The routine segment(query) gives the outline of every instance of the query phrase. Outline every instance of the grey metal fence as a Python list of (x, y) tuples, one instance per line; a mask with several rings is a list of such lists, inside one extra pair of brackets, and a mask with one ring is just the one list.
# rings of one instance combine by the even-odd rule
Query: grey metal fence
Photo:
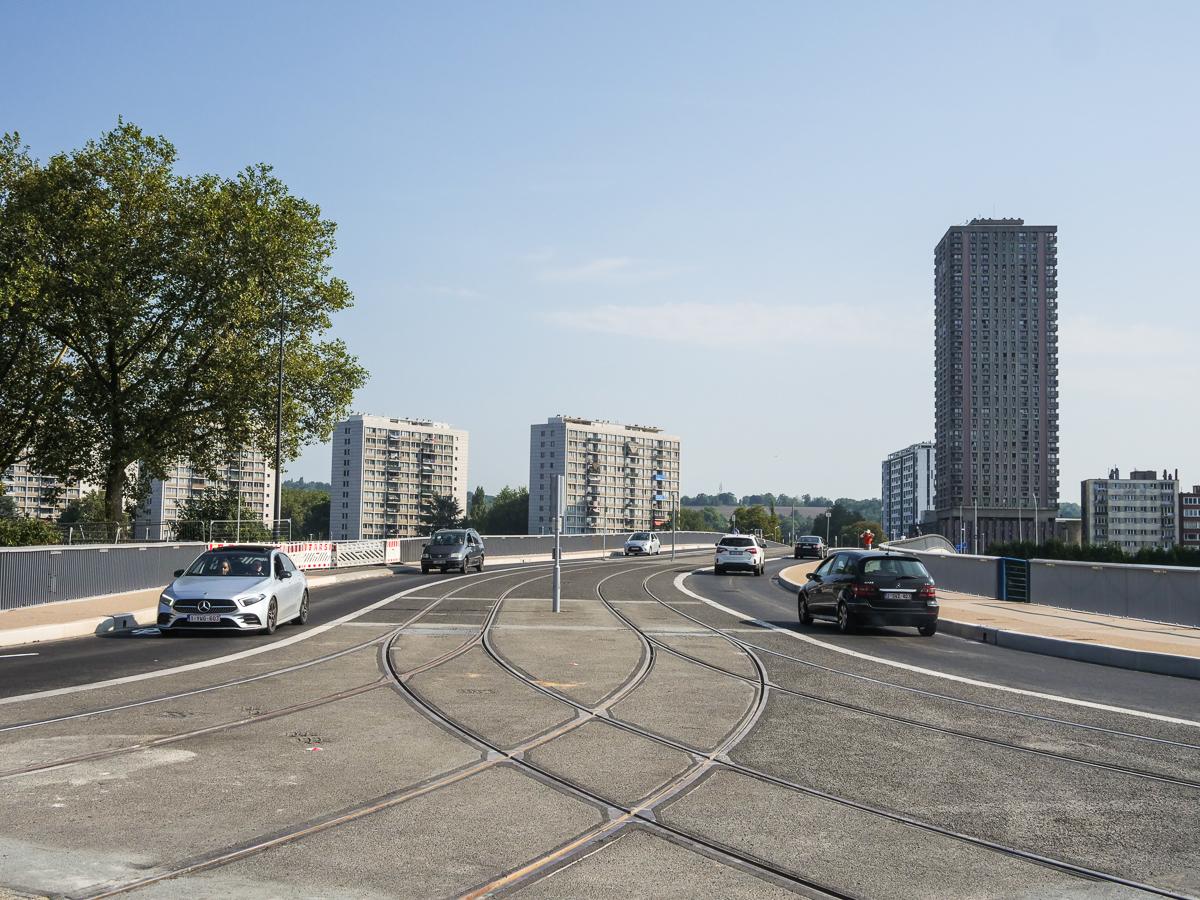
[(1193, 568), (1080, 562), (1055, 560), (1031, 560), (1030, 580), (1033, 601), (1056, 607), (1200, 627), (1200, 569)]
[[(1035, 603), (1066, 609), (1200, 627), (1200, 572), (1198, 568), (1031, 559), (1022, 596), (1012, 596), (1005, 599), (1026, 599)], [(1005, 592), (1001, 583), (1003, 560), (993, 557), (927, 552), (913, 548), (908, 540), (888, 544), (889, 549), (903, 550), (919, 557), (941, 588), (992, 597), (1003, 597)]]
[(51, 602), (112, 594), (164, 586), (175, 569), (185, 567), (205, 549), (205, 544), (156, 544), (145, 545), (98, 545), (43, 548), (5, 548), (0, 554), (0, 611)]

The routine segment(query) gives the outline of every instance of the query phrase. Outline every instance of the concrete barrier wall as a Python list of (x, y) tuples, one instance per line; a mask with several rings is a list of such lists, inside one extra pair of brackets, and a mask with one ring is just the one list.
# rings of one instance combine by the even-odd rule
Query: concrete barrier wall
[[(1120, 616), (1200, 628), (1200, 569), (1192, 568), (1032, 559), (1030, 563), (1029, 584), (1031, 602), (1072, 610)], [(896, 542), (887, 546), (919, 557), (941, 588), (991, 597), (998, 597), (999, 562), (998, 558), (924, 552)]]
[(1034, 602), (1063, 608), (1200, 627), (1200, 569), (1195, 568), (1095, 563), (1054, 560), (1031, 560), (1030, 582)]
[[(0, 610), (163, 587), (171, 581), (174, 571), (188, 565), (209, 546), (203, 543), (92, 545), (28, 548), (0, 548)], [(483, 536), (488, 559), (495, 560), (550, 556), (554, 541), (552, 536)], [(345, 553), (339, 553), (336, 545), (322, 542), (334, 568), (383, 564), (387, 558), (385, 540), (345, 542)], [(606, 535), (563, 535), (562, 542), (563, 554), (618, 552), (631, 532)], [(393, 543), (390, 564), (418, 564), (421, 550), (428, 538), (407, 538)], [(721, 535), (707, 532), (679, 532), (676, 537), (679, 548), (714, 545)], [(671, 533), (660, 533), (664, 552), (671, 551)]]
[(204, 543), (155, 544), (96, 545), (30, 548), (3, 548), (0, 552), (0, 610), (18, 608), (45, 603), (133, 591), (165, 586), (174, 570), (188, 566), (206, 547)]

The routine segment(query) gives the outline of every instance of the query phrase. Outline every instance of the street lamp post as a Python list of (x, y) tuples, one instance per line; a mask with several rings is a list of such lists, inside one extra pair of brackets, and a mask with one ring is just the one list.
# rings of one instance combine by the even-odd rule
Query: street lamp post
[(831, 510), (827, 510), (825, 514), (827, 525), (826, 532), (827, 530), (826, 544), (827, 548), (829, 546), (830, 538), (830, 532)]

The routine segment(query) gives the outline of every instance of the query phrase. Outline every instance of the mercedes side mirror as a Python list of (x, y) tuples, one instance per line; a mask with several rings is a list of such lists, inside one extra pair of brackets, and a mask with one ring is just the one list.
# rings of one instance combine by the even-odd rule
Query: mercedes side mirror
[(183, 576), (185, 569), (178, 569), (174, 571), (174, 577), (177, 578)]
[(286, 570), (279, 573), (279, 578), (284, 579), (288, 579), (292, 577), (292, 573)]
[(806, 573), (806, 578), (809, 580), (816, 581), (820, 582), (821, 578), (817, 573), (809, 571), (811, 572)]

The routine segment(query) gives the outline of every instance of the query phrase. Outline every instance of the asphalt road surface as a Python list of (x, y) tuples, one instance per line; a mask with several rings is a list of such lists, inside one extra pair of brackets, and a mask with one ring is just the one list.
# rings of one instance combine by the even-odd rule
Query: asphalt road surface
[[(0, 896), (265, 897), (613, 896), (1022, 897), (1196, 896), (1200, 891), (1200, 708), (1195, 682), (1051, 659), (908, 629), (878, 629), (842, 637), (829, 626), (796, 627), (794, 598), (769, 577), (713, 576), (701, 556), (565, 564), (563, 612), (549, 613), (549, 567), (525, 566), (467, 576), (405, 575), (314, 590), (310, 624), (283, 627), (273, 636), (91, 638), (39, 646), (39, 657), (0, 659)], [(769, 576), (792, 560), (771, 562)]]

